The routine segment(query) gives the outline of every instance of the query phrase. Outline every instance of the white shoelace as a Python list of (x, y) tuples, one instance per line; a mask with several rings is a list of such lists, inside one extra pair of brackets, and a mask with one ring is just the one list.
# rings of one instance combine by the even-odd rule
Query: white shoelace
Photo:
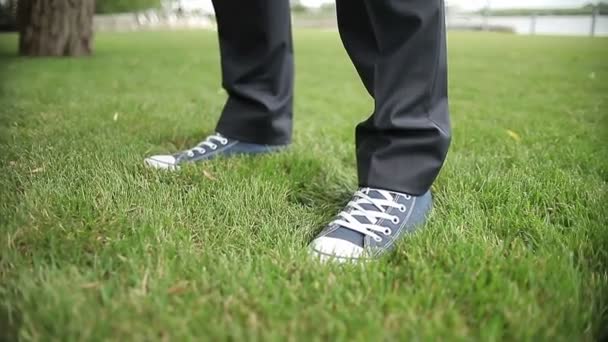
[[(391, 215), (385, 212), (390, 208), (398, 208), (400, 212), (404, 212), (408, 209), (404, 205), (396, 202), (390, 192), (383, 190), (371, 190), (377, 192), (384, 198), (371, 198), (368, 194), (370, 190), (368, 187), (355, 192), (353, 199), (349, 202), (344, 210), (338, 214), (339, 218), (331, 222), (341, 226), (358, 232), (371, 237), (378, 242), (382, 241), (380, 234), (387, 236), (392, 234), (392, 229), (378, 225), (376, 223), (382, 219), (390, 220), (393, 224), (398, 224), (400, 221), (398, 216)], [(374, 210), (369, 210), (362, 207), (365, 204), (370, 204), (374, 206)], [(370, 223), (361, 222), (361, 217), (366, 218)], [(408, 200), (410, 195), (405, 195)]]
[(212, 150), (217, 149), (218, 145), (212, 141), (218, 142), (222, 145), (226, 145), (228, 143), (228, 139), (224, 137), (221, 134), (217, 133), (207, 137), (206, 139), (198, 144), (194, 147), (186, 151), (187, 155), (190, 157), (194, 156), (194, 152), (198, 152), (200, 154), (204, 154), (207, 150), (204, 148), (206, 147)]

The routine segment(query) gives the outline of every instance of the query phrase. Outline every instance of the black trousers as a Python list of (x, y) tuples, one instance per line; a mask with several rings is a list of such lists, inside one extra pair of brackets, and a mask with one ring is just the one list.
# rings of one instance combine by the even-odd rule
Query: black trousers
[[(359, 181), (360, 185), (419, 195), (427, 191), (442, 167), (450, 141), (450, 128), (448, 108), (444, 8), (443, 0), (337, 0), (337, 17), (341, 39), (366, 89), (375, 101), (373, 115), (356, 127), (356, 143)], [(289, 2), (285, 0), (214, 0), (221, 52), (223, 85), (229, 95), (216, 130), (229, 137), (247, 142), (276, 145), (290, 143), (292, 126), (294, 69)]]

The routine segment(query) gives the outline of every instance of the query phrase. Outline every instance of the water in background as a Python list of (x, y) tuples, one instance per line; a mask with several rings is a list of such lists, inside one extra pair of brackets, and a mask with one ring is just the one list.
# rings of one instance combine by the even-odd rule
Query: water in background
[[(98, 31), (151, 29), (216, 28), (213, 16), (207, 13), (183, 13), (179, 15), (171, 12), (164, 13), (152, 11), (138, 13), (105, 15), (96, 15), (94, 19), (94, 29)], [(535, 17), (529, 16), (499, 16), (487, 18), (487, 26), (493, 30), (503, 30), (512, 31), (518, 34), (531, 34), (533, 29), (535, 34), (552, 35), (590, 36), (592, 17), (588, 16), (539, 16)], [(464, 13), (447, 13), (447, 24), (449, 29), (463, 29), (478, 30), (486, 25), (486, 20), (483, 16)], [(335, 14), (325, 14), (316, 15), (293, 16), (295, 27), (311, 27), (337, 29)], [(595, 36), (608, 36), (608, 16), (597, 16), (595, 31)]]
[[(534, 26), (534, 34), (553, 35), (561, 35), (586, 36), (590, 35), (592, 19), (591, 16), (537, 16), (533, 26), (533, 17), (529, 16), (497, 16), (487, 18), (487, 24), (491, 27), (499, 27), (510, 28), (515, 32), (519, 34), (531, 34)], [(479, 27), (483, 25), (485, 19), (481, 16), (459, 16), (448, 17), (448, 26), (457, 27)], [(595, 32), (595, 36), (608, 36), (608, 16), (598, 16), (596, 21)]]

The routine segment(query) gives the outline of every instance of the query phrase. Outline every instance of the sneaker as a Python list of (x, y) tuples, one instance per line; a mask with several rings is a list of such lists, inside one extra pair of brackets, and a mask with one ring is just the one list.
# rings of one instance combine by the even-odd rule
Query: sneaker
[(413, 196), (407, 194), (372, 188), (361, 188), (354, 195), (343, 211), (312, 241), (309, 247), (312, 255), (323, 261), (332, 260), (343, 262), (377, 258), (394, 249), (396, 243), (407, 234), (413, 232), (425, 221), (432, 206), (432, 199), (430, 191), (420, 196)]
[(173, 154), (165, 155), (156, 155), (146, 158), (144, 162), (147, 166), (158, 169), (166, 169), (173, 170), (178, 169), (180, 165), (184, 163), (199, 162), (222, 156), (247, 155), (252, 155), (276, 152), (283, 149), (288, 145), (266, 145), (247, 143), (226, 137), (218, 133), (216, 133), (207, 137), (206, 139), (190, 149)]

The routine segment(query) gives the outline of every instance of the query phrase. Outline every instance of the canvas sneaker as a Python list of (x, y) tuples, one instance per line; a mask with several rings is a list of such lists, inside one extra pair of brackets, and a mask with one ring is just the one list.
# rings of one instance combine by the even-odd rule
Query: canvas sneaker
[(378, 258), (394, 249), (396, 243), (407, 234), (416, 230), (421, 224), (425, 222), (432, 206), (432, 199), (430, 191), (420, 196), (413, 196), (407, 194), (372, 188), (361, 188), (356, 192), (351, 200), (337, 216), (309, 245), (309, 250), (312, 255), (324, 261), (344, 262)]
[(277, 152), (287, 147), (287, 145), (266, 145), (247, 143), (226, 137), (218, 133), (209, 136), (204, 140), (190, 149), (172, 154), (162, 155), (156, 155), (148, 157), (144, 161), (147, 166), (158, 169), (166, 169), (173, 170), (178, 169), (180, 165), (187, 163), (200, 162), (222, 156), (247, 155), (253, 155)]

